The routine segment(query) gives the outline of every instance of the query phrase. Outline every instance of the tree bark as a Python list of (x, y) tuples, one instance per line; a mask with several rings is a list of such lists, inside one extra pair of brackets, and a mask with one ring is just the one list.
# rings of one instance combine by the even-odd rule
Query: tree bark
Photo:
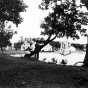
[(29, 58), (33, 55), (37, 56), (36, 60), (40, 59), (39, 58), (39, 53), (44, 46), (45, 46), (52, 41), (58, 36), (56, 34), (56, 36), (51, 39), (49, 38), (51, 38), (50, 35), (46, 41), (45, 41), (43, 45), (39, 45), (36, 47), (34, 48), (36, 49), (29, 54), (25, 55), (25, 58), (27, 56)]
[(3, 55), (3, 47), (2, 46), (0, 47), (1, 51), (1, 55)]
[(84, 67), (88, 67), (88, 45), (87, 43), (86, 50), (86, 54), (84, 59), (83, 64)]

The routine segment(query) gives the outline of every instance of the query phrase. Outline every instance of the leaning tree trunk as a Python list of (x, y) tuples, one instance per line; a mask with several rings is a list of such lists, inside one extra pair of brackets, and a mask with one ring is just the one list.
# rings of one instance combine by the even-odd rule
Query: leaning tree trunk
[(36, 49), (29, 54), (26, 54), (25, 57), (29, 58), (33, 55), (36, 55), (37, 56), (36, 60), (39, 60), (39, 53), (44, 46), (45, 46), (52, 41), (57, 37), (57, 35), (50, 40), (50, 37), (45, 41), (43, 45), (36, 45), (38, 46), (34, 48)]
[(41, 50), (45, 45), (41, 45), (41, 46), (36, 47), (34, 51), (30, 51), (32, 52), (29, 54), (27, 54), (23, 57), (27, 57), (26, 58), (30, 59), (32, 55), (35, 55), (35, 60), (37, 60), (38, 62), (39, 58), (39, 53)]
[(88, 67), (88, 34), (87, 37), (87, 41), (86, 50), (86, 54), (84, 59), (83, 64), (84, 67)]
[(88, 45), (87, 43), (86, 50), (86, 54), (83, 62), (83, 66), (88, 67)]
[(37, 61), (38, 59), (39, 61), (39, 53), (44, 46), (48, 44), (43, 44), (45, 45), (40, 45), (36, 47), (34, 51), (33, 50), (30, 54), (26, 54), (25, 57), (30, 58), (31, 58), (32, 55), (35, 55)]

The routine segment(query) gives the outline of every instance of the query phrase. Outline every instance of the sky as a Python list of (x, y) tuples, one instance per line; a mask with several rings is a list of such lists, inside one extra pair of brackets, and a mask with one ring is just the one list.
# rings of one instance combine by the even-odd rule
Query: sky
[[(12, 29), (18, 30), (17, 31), (18, 33), (14, 35), (11, 41), (12, 43), (13, 41), (13, 43), (18, 41), (21, 37), (21, 36), (26, 37), (39, 37), (42, 29), (40, 27), (41, 22), (42, 22), (44, 17), (48, 14), (48, 12), (40, 10), (38, 7), (38, 6), (41, 2), (41, 0), (24, 0), (24, 3), (29, 6), (28, 7), (26, 10), (26, 12), (22, 12), (21, 15), (23, 19), (23, 22), (20, 24), (19, 25), (17, 29), (14, 24), (12, 27)], [(82, 37), (78, 42), (78, 40), (74, 41), (70, 40), (68, 41), (75, 42), (86, 43), (87, 41), (87, 39)], [(84, 11), (85, 11), (85, 8), (80, 9)], [(79, 3), (79, 0), (77, 0), (77, 3)], [(58, 38), (57, 40), (59, 40)]]
[(23, 22), (20, 24), (19, 24), (18, 28), (14, 28), (19, 32), (17, 34), (13, 36), (12, 42), (17, 41), (21, 36), (26, 37), (39, 37), (40, 35), (40, 33), (42, 29), (41, 30), (40, 25), (43, 19), (47, 14), (47, 12), (40, 10), (38, 6), (41, 2), (41, 0), (24, 0), (24, 4), (25, 2), (27, 6), (28, 4), (28, 9), (27, 7), (26, 12), (22, 12), (21, 15), (23, 19)]

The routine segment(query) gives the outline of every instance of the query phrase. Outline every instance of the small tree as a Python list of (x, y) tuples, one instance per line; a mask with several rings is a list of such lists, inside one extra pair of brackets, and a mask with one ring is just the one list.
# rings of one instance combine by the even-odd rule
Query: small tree
[(13, 31), (9, 31), (1, 30), (0, 33), (0, 47), (3, 52), (3, 47), (9, 46), (11, 43), (10, 44), (10, 39), (11, 39), (13, 35)]
[(14, 48), (17, 50), (21, 49), (21, 45), (25, 42), (19, 41), (16, 43), (14, 43)]

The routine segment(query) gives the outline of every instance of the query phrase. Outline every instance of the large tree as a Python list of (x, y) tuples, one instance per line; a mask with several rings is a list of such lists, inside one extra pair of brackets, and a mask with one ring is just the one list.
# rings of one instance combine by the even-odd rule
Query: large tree
[[(87, 36), (87, 41), (88, 41), (88, 34), (85, 34), (86, 31), (85, 27), (84, 28), (82, 28), (83, 25), (88, 26), (88, 12), (85, 12), (85, 13), (84, 12), (77, 11), (77, 8), (79, 8), (79, 6), (77, 6), (73, 4), (73, 7), (72, 8), (74, 10), (68, 9), (69, 8), (69, 5), (68, 8), (66, 7), (64, 10), (66, 10), (66, 8), (67, 8), (67, 12), (69, 13), (71, 11), (73, 12), (71, 14), (66, 14), (64, 16), (61, 17), (63, 19), (64, 17), (66, 18), (64, 22), (62, 20), (60, 20), (60, 23), (62, 21), (62, 24), (60, 24), (59, 25), (58, 24), (54, 26), (57, 27), (59, 30), (60, 31), (60, 28), (61, 28), (61, 32), (63, 32), (61, 34), (64, 36), (64, 35), (68, 37), (73, 37), (74, 38), (75, 37), (75, 38), (79, 38), (78, 34), (76, 33), (77, 30), (80, 31), (81, 34), (85, 36)], [(40, 7), (41, 9), (46, 9), (46, 10), (49, 9), (50, 7), (49, 7), (49, 4), (52, 4), (52, 2), (55, 3), (55, 5), (57, 5), (57, 1), (60, 2), (60, 0), (54, 0), (54, 1), (53, 0), (43, 0), (42, 7)], [(84, 65), (82, 65), (88, 67), (88, 42), (87, 42), (87, 46), (86, 46), (86, 54), (83, 62)], [(87, 0), (81, 0), (81, 3), (83, 3), (83, 4), (80, 4), (80, 8), (82, 8), (83, 6), (86, 6), (88, 10), (88, 1)], [(57, 9), (57, 14), (58, 12), (61, 13), (61, 11), (63, 12), (63, 10), (62, 9), (59, 9), (59, 10)], [(43, 26), (46, 26), (47, 27), (46, 25), (49, 25), (49, 24), (47, 24), (45, 25), (44, 23)], [(69, 2), (69, 0), (64, 0), (64, 1)], [(74, 4), (75, 0), (72, 0)], [(66, 23), (63, 28), (63, 24)], [(45, 29), (44, 31), (46, 35), (47, 32), (45, 32)], [(50, 28), (46, 28), (46, 30)], [(70, 23), (71, 25), (68, 24)], [(61, 1), (63, 1), (63, 0), (61, 0)], [(62, 4), (63, 2), (61, 2)], [(52, 14), (50, 13), (50, 15)], [(55, 16), (55, 14), (53, 14)], [(73, 16), (72, 18), (71, 16)], [(49, 23), (49, 22), (47, 22), (47, 23)], [(74, 25), (76, 23), (76, 25)], [(66, 27), (66, 25), (68, 26)], [(58, 28), (57, 26), (59, 26)], [(64, 30), (64, 28), (66, 29)], [(74, 37), (73, 35), (75, 35)], [(60, 17), (60, 14), (59, 17)], [(72, 14), (73, 13), (73, 15)], [(80, 18), (82, 18), (80, 19)], [(74, 27), (76, 27), (74, 28)], [(64, 31), (66, 31), (64, 32)], [(66, 32), (68, 32), (66, 33)], [(70, 34), (70, 36), (69, 35)], [(72, 3), (72, 2), (71, 2)], [(69, 3), (70, 4), (70, 3)], [(53, 12), (54, 13), (54, 12)], [(46, 20), (46, 19), (45, 19)], [(47, 20), (48, 21), (48, 20)], [(55, 22), (55, 21), (54, 21)], [(45, 22), (46, 23), (46, 22)], [(52, 24), (51, 24), (52, 25)], [(44, 28), (44, 27), (43, 27)], [(62, 27), (62, 28), (61, 27)], [(54, 28), (53, 29), (54, 29)], [(70, 30), (69, 30), (70, 29)], [(54, 33), (54, 32), (53, 32)], [(77, 34), (77, 35), (76, 34)]]
[(14, 33), (13, 31), (9, 30), (5, 30), (5, 25), (6, 27), (5, 23), (10, 21), (14, 23), (14, 25), (15, 23), (17, 27), (19, 23), (20, 24), (22, 21), (22, 17), (20, 16), (20, 12), (21, 12), (25, 11), (27, 6), (24, 4), (22, 0), (0, 0), (0, 46), (2, 50), (2, 47), (6, 47), (9, 43), (10, 45), (10, 40), (12, 37)]
[(39, 7), (44, 10), (49, 10), (50, 8), (50, 10), (49, 14), (45, 17), (43, 23), (42, 21), (41, 28), (42, 28), (45, 30), (40, 33), (43, 35), (47, 35), (48, 37), (45, 41), (41, 42), (43, 43), (39, 45), (38, 43), (38, 45), (35, 49), (34, 52), (31, 53), (30, 56), (36, 53), (40, 52), (41, 49), (46, 45), (55, 39), (58, 38), (66, 36), (68, 39), (68, 37), (72, 37), (74, 39), (78, 39), (80, 38), (77, 32), (79, 31), (82, 35), (86, 30), (85, 28), (82, 28), (82, 25), (87, 25), (87, 16), (85, 15), (86, 14), (77, 9), (80, 8), (84, 5), (79, 5), (78, 7), (75, 1), (76, 0), (42, 0), (42, 2), (40, 6)]
[(23, 0), (0, 0), (0, 21), (4, 23), (6, 21), (11, 21), (15, 24), (17, 25), (22, 22), (22, 17), (20, 16), (20, 12), (26, 11), (25, 10), (26, 6), (27, 7), (23, 2)]

